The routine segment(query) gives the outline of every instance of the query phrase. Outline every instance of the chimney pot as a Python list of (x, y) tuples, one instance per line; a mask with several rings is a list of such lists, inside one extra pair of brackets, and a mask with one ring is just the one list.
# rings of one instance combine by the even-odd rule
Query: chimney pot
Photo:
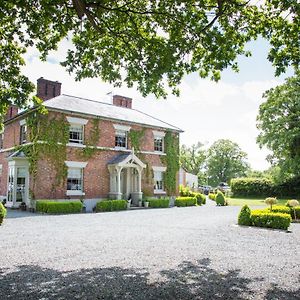
[(114, 95), (113, 98), (113, 105), (123, 107), (130, 108), (131, 110), (132, 106), (132, 98), (125, 97), (120, 95)]

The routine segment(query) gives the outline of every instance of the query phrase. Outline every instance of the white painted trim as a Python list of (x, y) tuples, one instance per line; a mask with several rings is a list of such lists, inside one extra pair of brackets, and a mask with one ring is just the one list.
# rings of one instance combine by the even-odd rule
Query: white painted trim
[(66, 195), (69, 196), (80, 196), (85, 195), (85, 193), (79, 190), (67, 190)]
[(113, 124), (113, 125), (115, 129), (115, 130), (126, 131), (130, 131), (131, 127), (131, 126), (122, 125), (118, 124)]
[(72, 117), (67, 116), (67, 119), (69, 123), (82, 125), (86, 125), (88, 122), (88, 120), (87, 119)]
[(85, 168), (88, 162), (84, 162), (70, 161), (65, 161), (66, 166), (69, 168)]
[(26, 125), (26, 119), (23, 119), (19, 121), (20, 126)]
[(161, 172), (165, 172), (166, 171), (166, 167), (158, 166), (154, 166), (152, 167), (153, 171)]
[(66, 144), (66, 146), (80, 148), (86, 148), (86, 145), (78, 143), (72, 143), (70, 142)]
[(166, 191), (160, 190), (154, 190), (154, 194), (166, 194)]
[(165, 132), (159, 131), (157, 131), (153, 130), (153, 133), (154, 137), (161, 137), (161, 138), (165, 137)]

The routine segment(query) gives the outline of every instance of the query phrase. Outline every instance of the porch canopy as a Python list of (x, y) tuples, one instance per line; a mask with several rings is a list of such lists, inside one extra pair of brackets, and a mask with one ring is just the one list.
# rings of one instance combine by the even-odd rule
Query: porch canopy
[(134, 150), (131, 151), (133, 152), (124, 154), (118, 155), (108, 162), (108, 167), (110, 175), (110, 188), (109, 197), (112, 199), (126, 199), (124, 200), (132, 199), (133, 204), (137, 205), (138, 200), (142, 199), (141, 183), (142, 179), (142, 172), (146, 165), (134, 154)]

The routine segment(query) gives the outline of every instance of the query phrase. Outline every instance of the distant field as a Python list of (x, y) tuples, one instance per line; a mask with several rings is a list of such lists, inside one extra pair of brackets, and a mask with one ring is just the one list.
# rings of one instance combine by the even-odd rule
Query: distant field
[[(242, 206), (246, 204), (249, 206), (266, 206), (266, 204), (264, 202), (265, 198), (261, 199), (252, 199), (234, 198), (227, 198), (229, 205), (234, 206)], [(285, 205), (287, 199), (277, 199), (277, 204), (275, 205)]]

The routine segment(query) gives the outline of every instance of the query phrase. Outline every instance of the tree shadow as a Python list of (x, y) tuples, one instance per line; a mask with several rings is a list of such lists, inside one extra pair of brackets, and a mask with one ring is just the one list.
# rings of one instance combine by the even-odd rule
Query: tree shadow
[[(153, 282), (149, 280), (151, 276), (145, 270), (137, 269), (124, 269), (119, 267), (103, 268), (83, 269), (65, 272), (33, 265), (26, 265), (20, 266), (13, 272), (4, 269), (0, 269), (0, 299), (120, 299), (233, 299), (237, 300), (242, 299), (248, 299), (253, 294), (251, 290), (248, 286), (252, 281), (262, 281), (258, 278), (252, 279), (241, 277), (238, 270), (229, 271), (223, 274), (218, 272), (211, 268), (209, 259), (202, 259), (196, 263), (184, 262), (175, 269), (165, 270), (160, 272), (160, 279)], [(286, 297), (294, 294), (284, 294), (284, 291), (274, 288), (270, 294), (274, 297), (266, 299), (295, 299)]]

